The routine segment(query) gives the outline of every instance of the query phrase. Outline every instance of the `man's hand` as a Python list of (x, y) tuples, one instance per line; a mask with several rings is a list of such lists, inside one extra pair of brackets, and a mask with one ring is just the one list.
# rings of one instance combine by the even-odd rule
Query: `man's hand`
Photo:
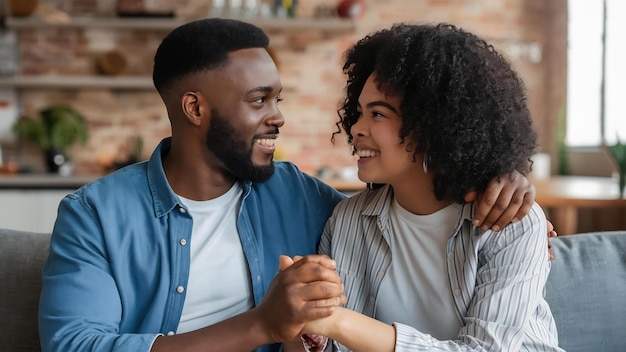
[(343, 286), (339, 277), (335, 270), (336, 265), (334, 261), (326, 256), (314, 255), (298, 258), (295, 262), (290, 258), (282, 255), (280, 259), (280, 271), (272, 281), (262, 303), (256, 308), (268, 335), (275, 342), (289, 341), (299, 338), (300, 332), (307, 321), (329, 316), (345, 299), (343, 295)]
[(498, 231), (511, 222), (515, 222), (528, 214), (534, 202), (536, 192), (535, 188), (526, 177), (516, 171), (508, 175), (495, 178), (491, 180), (484, 193), (479, 195), (474, 191), (466, 193), (465, 202), (470, 202), (477, 201), (473, 222), (474, 226), (479, 226), (484, 230), (490, 229)]
[(550, 240), (550, 238), (555, 237), (557, 237), (557, 233), (553, 225), (550, 221), (547, 221), (548, 239), (548, 247), (549, 257), (551, 261), (554, 260), (554, 253), (552, 248), (552, 244)]

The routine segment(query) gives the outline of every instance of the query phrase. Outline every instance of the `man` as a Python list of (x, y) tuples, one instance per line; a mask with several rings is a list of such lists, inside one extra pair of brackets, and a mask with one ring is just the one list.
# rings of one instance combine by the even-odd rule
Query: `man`
[[(41, 344), (44, 351), (165, 351), (208, 350), (223, 351), (278, 350), (279, 342), (297, 339), (305, 321), (329, 315), (343, 300), (343, 289), (330, 258), (311, 255), (278, 274), (278, 256), (315, 253), (324, 224), (336, 203), (345, 197), (325, 184), (300, 172), (292, 163), (273, 163), (274, 143), (284, 119), (278, 108), (282, 89), (277, 69), (266, 50), (269, 40), (259, 28), (236, 20), (207, 19), (192, 22), (175, 29), (163, 40), (155, 56), (153, 81), (165, 104), (171, 122), (172, 136), (162, 141), (148, 161), (132, 165), (85, 186), (62, 200), (51, 240), (50, 254), (43, 271), (43, 286), (39, 311)], [(526, 213), (534, 197), (534, 188), (521, 176), (511, 181), (493, 183), (482, 204), (477, 221), (501, 226)]]

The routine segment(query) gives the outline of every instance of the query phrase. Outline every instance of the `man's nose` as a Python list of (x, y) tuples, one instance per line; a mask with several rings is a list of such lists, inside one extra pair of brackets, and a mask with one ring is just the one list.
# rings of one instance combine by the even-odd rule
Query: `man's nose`
[(274, 110), (268, 117), (266, 121), (267, 124), (272, 126), (281, 127), (284, 125), (285, 121), (284, 117), (278, 106), (274, 106)]

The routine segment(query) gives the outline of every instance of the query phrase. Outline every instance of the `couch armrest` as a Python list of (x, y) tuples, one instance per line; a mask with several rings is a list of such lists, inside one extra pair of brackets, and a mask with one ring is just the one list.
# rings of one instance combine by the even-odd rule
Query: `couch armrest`
[(41, 290), (41, 270), (49, 251), (50, 235), (37, 233), (0, 229), (0, 318), (0, 345), (8, 351), (30, 351), (41, 350), (39, 342), (37, 317), (39, 297)]

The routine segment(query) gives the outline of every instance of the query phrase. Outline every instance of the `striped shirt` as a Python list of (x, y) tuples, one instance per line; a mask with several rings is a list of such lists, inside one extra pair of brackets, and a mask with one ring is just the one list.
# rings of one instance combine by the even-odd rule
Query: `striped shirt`
[[(547, 250), (546, 219), (540, 207), (535, 203), (529, 214), (519, 221), (508, 225), (496, 233), (490, 230), (484, 232), (472, 225), (473, 204), (466, 204), (461, 209), (458, 222), (447, 243), (447, 272), (457, 314), (462, 326), (456, 339), (444, 341), (436, 339), (427, 333), (399, 323), (394, 323), (396, 334), (396, 351), (559, 351), (556, 326), (548, 305), (544, 298), (544, 288), (551, 268)], [(319, 252), (335, 259), (348, 299), (346, 307), (374, 318), (378, 291), (391, 263), (389, 210), (393, 201), (393, 189), (388, 185), (376, 190), (367, 190), (339, 203), (325, 227), (320, 244)]]

